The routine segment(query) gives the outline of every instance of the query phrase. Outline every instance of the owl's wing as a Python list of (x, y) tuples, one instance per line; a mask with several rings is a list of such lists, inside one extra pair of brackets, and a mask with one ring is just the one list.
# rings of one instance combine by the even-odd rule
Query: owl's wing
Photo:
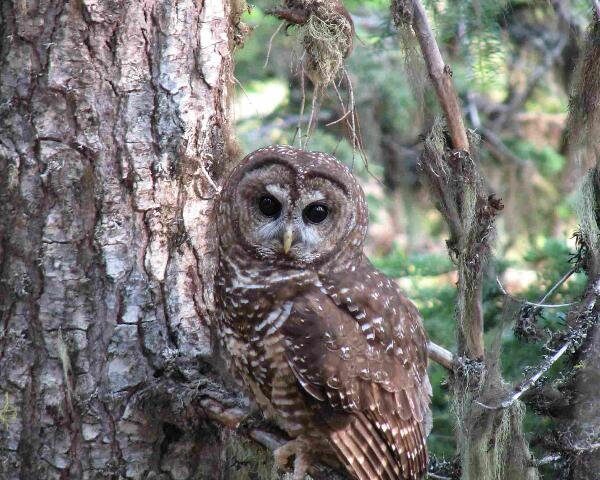
[[(330, 440), (348, 469), (360, 479), (412, 480), (421, 478), (427, 467), (425, 419), (429, 412), (431, 389), (426, 372), (427, 362), (426, 339), (419, 314), (411, 302), (402, 295), (394, 284), (365, 262), (354, 274), (323, 279), (323, 284), (310, 290), (296, 299), (289, 317), (282, 327), (288, 361), (300, 384), (323, 408), (323, 422), (329, 425)], [(346, 422), (330, 423), (327, 417), (335, 417), (335, 412), (348, 412)]]

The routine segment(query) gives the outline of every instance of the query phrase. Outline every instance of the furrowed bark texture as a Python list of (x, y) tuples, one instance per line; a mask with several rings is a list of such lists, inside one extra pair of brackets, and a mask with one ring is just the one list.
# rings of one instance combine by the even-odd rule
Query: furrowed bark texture
[(266, 459), (253, 456), (253, 448), (204, 420), (198, 412), (162, 419), (163, 405), (184, 406), (183, 398), (161, 385), (161, 381), (200, 382), (213, 356), (209, 325), (215, 245), (210, 210), (215, 191), (213, 182), (228, 165), (228, 99), (232, 73), (232, 52), (239, 16), (229, 0), (204, 2), (195, 0), (95, 1), (40, 0), (0, 2), (0, 477), (5, 480), (103, 478), (189, 479), (247, 478), (251, 471), (266, 478), (271, 469)]

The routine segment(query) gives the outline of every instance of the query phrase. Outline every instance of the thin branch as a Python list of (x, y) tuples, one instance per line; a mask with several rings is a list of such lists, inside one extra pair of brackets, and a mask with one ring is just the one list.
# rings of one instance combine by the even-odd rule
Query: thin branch
[(541, 303), (547, 298), (548, 294), (539, 302), (532, 302), (525, 299), (521, 299), (516, 297), (509, 293), (507, 291), (498, 278), (496, 280), (499, 287), (503, 294), (520, 303), (530, 306), (544, 308), (560, 308), (569, 307), (578, 304), (578, 302), (574, 302), (559, 304), (549, 304)]
[(449, 477), (443, 476), (432, 473), (427, 473), (427, 477), (432, 479), (441, 480), (453, 480)]
[(539, 303), (543, 303), (555, 293), (558, 289), (559, 288), (578, 270), (575, 267), (571, 269), (566, 273), (561, 278), (539, 301)]
[(570, 339), (550, 357), (543, 362), (539, 369), (535, 374), (515, 388), (514, 392), (511, 396), (495, 406), (490, 406), (477, 401), (477, 404), (489, 410), (497, 410), (507, 408), (515, 402), (537, 382), (562, 355), (566, 352), (573, 342), (574, 340)]
[(468, 139), (464, 125), (458, 98), (451, 79), (452, 73), (450, 67), (444, 63), (437, 43), (428, 21), (424, 7), (420, 0), (413, 0), (412, 26), (417, 38), (426, 63), (429, 75), (437, 94), (440, 103), (443, 109), (451, 139), (453, 148), (457, 150), (470, 151)]
[(429, 358), (452, 372), (454, 369), (454, 357), (452, 353), (448, 350), (438, 345), (433, 342), (429, 341), (427, 345), (428, 353)]
[(277, 28), (272, 34), (268, 43), (268, 46), (266, 58), (264, 63), (263, 68), (267, 67), (269, 61), (272, 48), (272, 46), (274, 39), (284, 25), (284, 22), (281, 22)]

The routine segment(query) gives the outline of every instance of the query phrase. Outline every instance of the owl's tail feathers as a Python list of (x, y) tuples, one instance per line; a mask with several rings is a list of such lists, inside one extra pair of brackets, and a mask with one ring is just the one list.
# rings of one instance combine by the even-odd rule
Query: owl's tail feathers
[(395, 457), (400, 464), (402, 474), (396, 478), (404, 480), (419, 480), (426, 474), (428, 462), (426, 443), (426, 436), (423, 431), (423, 427), (422, 423), (413, 417), (406, 419), (402, 419), (396, 411), (385, 416), (373, 419), (380, 434), (385, 438), (387, 445), (390, 445)]
[(349, 473), (353, 474), (358, 480), (399, 480), (404, 478), (401, 474), (401, 468), (391, 447), (371, 421), (361, 412), (351, 414), (352, 418), (349, 423), (342, 428), (334, 430), (330, 435), (330, 439), (340, 459)]

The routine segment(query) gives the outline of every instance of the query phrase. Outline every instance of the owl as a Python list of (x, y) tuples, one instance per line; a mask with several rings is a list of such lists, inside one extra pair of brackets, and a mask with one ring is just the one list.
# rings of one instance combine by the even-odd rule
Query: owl
[(283, 468), (294, 456), (294, 480), (302, 480), (315, 455), (336, 457), (350, 475), (359, 480), (421, 479), (427, 468), (426, 438), (428, 431), (431, 388), (427, 375), (426, 337), (418, 310), (385, 275), (375, 269), (362, 252), (368, 225), (368, 212), (363, 191), (347, 167), (330, 155), (284, 146), (268, 146), (251, 153), (230, 173), (220, 193), (216, 209), (220, 259), (214, 288), (219, 315), (218, 331), (231, 370), (239, 377), (264, 414), (286, 432), (292, 440), (275, 451), (275, 462)]

